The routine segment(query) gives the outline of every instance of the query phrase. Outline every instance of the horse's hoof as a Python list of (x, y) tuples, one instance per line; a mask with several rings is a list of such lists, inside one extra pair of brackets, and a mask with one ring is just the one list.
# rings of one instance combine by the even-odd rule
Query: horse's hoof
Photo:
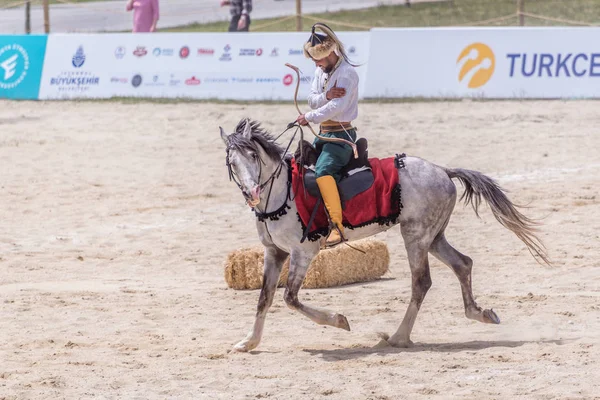
[(349, 323), (347, 319), (344, 315), (338, 314), (337, 313), (335, 317), (336, 321), (336, 327), (349, 331), (351, 330), (350, 327)]
[(240, 344), (236, 344), (232, 349), (231, 351), (234, 352), (246, 352), (250, 351), (246, 348), (246, 346)]
[(248, 352), (252, 350), (257, 347), (257, 344), (252, 344), (252, 343), (245, 340), (243, 340), (234, 346), (232, 350), (234, 352)]
[(379, 332), (377, 335), (381, 338), (380, 342), (372, 348), (383, 348), (387, 347), (402, 348), (409, 348), (414, 346), (413, 342), (409, 339), (403, 341), (397, 342), (390, 341), (390, 337), (389, 335), (385, 333)]
[(494, 324), (500, 324), (500, 319), (495, 312), (491, 309), (487, 310), (487, 309), (483, 311), (483, 316), (484, 322)]

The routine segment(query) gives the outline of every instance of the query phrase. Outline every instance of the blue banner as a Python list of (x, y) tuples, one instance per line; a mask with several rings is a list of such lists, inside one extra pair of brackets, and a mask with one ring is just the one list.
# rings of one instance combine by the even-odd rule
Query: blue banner
[(0, 98), (21, 99), (38, 99), (47, 41), (47, 35), (0, 35)]

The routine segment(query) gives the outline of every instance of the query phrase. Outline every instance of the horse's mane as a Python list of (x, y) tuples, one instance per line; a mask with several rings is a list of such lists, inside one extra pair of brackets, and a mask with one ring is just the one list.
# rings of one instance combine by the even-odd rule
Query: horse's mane
[[(284, 152), (284, 148), (277, 143), (272, 135), (262, 128), (260, 123), (254, 120), (243, 118), (237, 125), (233, 134), (229, 135), (228, 140), (229, 146), (234, 148), (237, 150), (251, 150), (256, 152), (258, 151), (257, 144), (266, 152), (266, 154), (274, 160), (280, 160)], [(251, 140), (247, 139), (243, 134), (247, 123), (250, 123), (251, 133)]]

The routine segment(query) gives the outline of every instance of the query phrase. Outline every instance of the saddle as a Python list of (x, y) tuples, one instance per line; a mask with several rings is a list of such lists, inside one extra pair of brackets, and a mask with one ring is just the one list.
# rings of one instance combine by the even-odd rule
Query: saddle
[[(366, 191), (374, 184), (375, 179), (368, 158), (368, 143), (365, 138), (361, 138), (356, 142), (358, 158), (352, 157), (348, 163), (341, 171), (342, 176), (337, 185), (340, 197), (342, 209), (346, 209), (346, 202), (357, 195)], [(308, 194), (318, 199), (312, 212), (301, 239), (302, 244), (309, 234), (321, 202), (322, 202), (322, 197), (316, 181), (316, 175), (314, 169), (318, 158), (322, 150), (322, 144), (318, 144), (316, 148), (311, 144), (305, 140), (301, 140), (294, 155), (298, 168), (303, 171), (302, 176), (303, 185)]]
[[(361, 138), (356, 142), (359, 158), (351, 159), (341, 172), (342, 179), (337, 184), (343, 209), (343, 224), (345, 228), (354, 229), (376, 223), (380, 225), (388, 225), (397, 221), (402, 209), (400, 178), (399, 170), (404, 168), (404, 154), (383, 158), (368, 158), (367, 145), (366, 139)], [(291, 183), (294, 193), (294, 200), (303, 233), (301, 242), (308, 238), (312, 242), (328, 236), (330, 229), (330, 223), (317, 185), (314, 171), (320, 149), (314, 147), (309, 143), (301, 140), (290, 165), (291, 169)]]
[[(365, 138), (361, 138), (356, 141), (358, 153), (358, 158), (352, 157), (348, 164), (341, 171), (342, 177), (337, 185), (342, 205), (342, 209), (345, 209), (345, 203), (357, 195), (369, 189), (374, 184), (374, 178), (370, 164), (368, 160), (368, 143)], [(303, 176), (303, 181), (304, 187), (311, 196), (321, 199), (321, 195), (316, 180), (316, 175), (314, 169), (318, 158), (322, 150), (323, 143), (315, 147), (305, 140), (301, 140), (294, 155), (297, 164), (304, 171)]]

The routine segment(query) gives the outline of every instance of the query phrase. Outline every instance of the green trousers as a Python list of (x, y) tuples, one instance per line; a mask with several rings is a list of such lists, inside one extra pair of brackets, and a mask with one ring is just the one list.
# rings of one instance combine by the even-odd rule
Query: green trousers
[[(316, 148), (317, 145), (322, 145), (323, 147), (316, 164), (316, 177), (318, 178), (323, 176), (330, 175), (338, 182), (341, 178), (340, 170), (350, 161), (353, 154), (352, 148), (347, 144), (327, 142), (315, 137), (313, 144)], [(334, 132), (320, 133), (320, 135), (327, 137), (334, 137), (349, 140), (348, 133), (354, 143), (356, 140), (356, 132), (354, 128), (346, 131), (343, 130)]]

